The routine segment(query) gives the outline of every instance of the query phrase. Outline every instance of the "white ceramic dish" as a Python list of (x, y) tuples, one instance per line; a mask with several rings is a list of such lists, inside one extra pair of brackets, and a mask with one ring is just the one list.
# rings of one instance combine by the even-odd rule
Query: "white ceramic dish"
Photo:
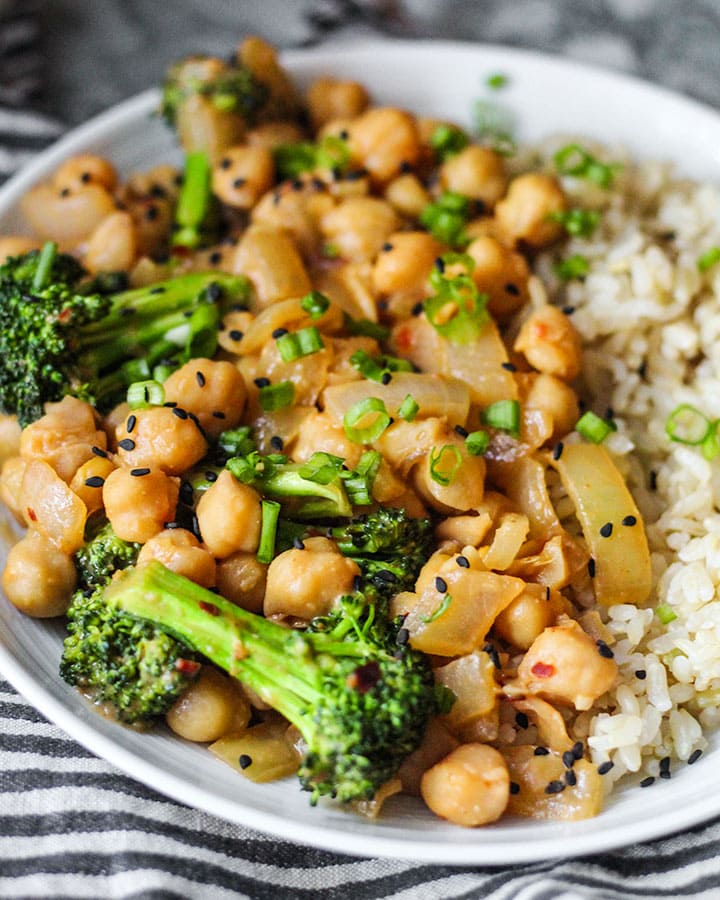
[[(62, 625), (26, 619), (0, 598), (0, 670), (35, 706), (77, 740), (135, 778), (172, 797), (225, 818), (288, 839), (346, 853), (460, 864), (502, 864), (597, 852), (681, 829), (720, 813), (720, 741), (693, 767), (680, 768), (672, 780), (658, 783), (651, 791), (631, 786), (615, 794), (599, 818), (578, 823), (550, 823), (516, 820), (473, 831), (446, 825), (409, 798), (392, 798), (379, 821), (367, 821), (327, 804), (313, 810), (293, 780), (256, 786), (216, 760), (200, 746), (188, 744), (163, 732), (141, 735), (103, 719), (57, 676)], [(467, 123), (473, 100), (486, 95), (485, 78), (498, 71), (509, 75), (509, 85), (493, 98), (516, 113), (520, 137), (533, 140), (555, 132), (582, 134), (627, 145), (636, 155), (676, 160), (683, 172), (698, 178), (717, 179), (720, 169), (720, 116), (715, 111), (637, 80), (569, 62), (511, 49), (466, 44), (377, 42), (355, 45), (345, 44), (287, 54), (284, 60), (301, 83), (325, 73), (364, 81), (377, 101)], [(14, 232), (22, 225), (16, 207), (19, 196), (71, 154), (90, 150), (110, 157), (123, 173), (180, 157), (169, 132), (153, 114), (158, 94), (150, 91), (120, 105), (79, 128), (44, 153), (0, 191), (0, 232)]]

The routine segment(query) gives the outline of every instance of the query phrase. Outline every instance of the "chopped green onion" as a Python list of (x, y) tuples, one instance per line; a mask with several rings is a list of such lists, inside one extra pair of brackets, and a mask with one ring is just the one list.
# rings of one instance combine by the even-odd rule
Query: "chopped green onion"
[(712, 247), (698, 258), (697, 263), (698, 268), (701, 273), (705, 273), (716, 264), (720, 261), (720, 247)]
[(344, 328), (351, 334), (355, 336), (367, 336), (379, 341), (386, 340), (390, 334), (390, 328), (367, 319), (362, 319), (356, 320), (345, 314), (344, 317)]
[[(487, 310), (487, 295), (479, 293), (478, 289), (470, 276), (475, 262), (466, 254), (449, 253), (442, 256), (442, 271), (435, 268), (430, 276), (430, 285), (437, 292), (423, 303), (423, 308), (428, 320), (438, 332), (452, 342), (458, 344), (469, 343), (477, 339), (489, 318)], [(466, 273), (452, 276), (447, 274), (448, 268), (458, 263), (466, 267)]]
[(156, 381), (152, 380), (135, 382), (128, 387), (126, 398), (128, 406), (132, 410), (162, 405), (165, 401), (165, 392), (163, 386)]
[(656, 608), (655, 612), (659, 620), (663, 624), (668, 624), (677, 619), (678, 617), (669, 604), (661, 604)]
[(261, 500), (261, 510), (262, 520), (259, 547), (257, 553), (257, 558), (259, 562), (266, 564), (270, 563), (273, 559), (275, 554), (275, 545), (279, 516), (282, 505), (278, 502), (270, 500)]
[(600, 212), (595, 210), (587, 210), (575, 208), (564, 211), (557, 211), (549, 214), (548, 218), (561, 224), (570, 235), (577, 237), (590, 238), (598, 226), (600, 219)]
[[(431, 449), (429, 460), (430, 466), (430, 475), (433, 481), (445, 487), (450, 485), (453, 481), (462, 464), (463, 458), (458, 448), (454, 445), (450, 444), (446, 444), (438, 450), (434, 448)], [(444, 457), (452, 457), (452, 462), (448, 465), (447, 461), (444, 462)]]
[(469, 433), (465, 439), (465, 445), (468, 452), (474, 456), (480, 456), (484, 454), (489, 446), (490, 438), (487, 432), (481, 430)]
[(261, 387), (258, 392), (258, 398), (261, 408), (267, 412), (274, 411), (285, 408), (293, 404), (295, 395), (294, 386), (291, 381), (284, 381), (279, 383)]
[(665, 424), (665, 432), (671, 440), (678, 443), (694, 446), (701, 445), (710, 436), (712, 427), (710, 420), (697, 408), (689, 404), (680, 404), (669, 416)]
[(337, 245), (329, 242), (322, 245), (321, 252), (322, 256), (328, 259), (337, 259), (340, 255), (340, 251)]
[(321, 318), (327, 311), (330, 305), (330, 300), (325, 295), (318, 291), (312, 291), (302, 298), (301, 303), (301, 308), (310, 315), (313, 320)]
[(493, 150), (501, 155), (509, 156), (515, 153), (516, 145), (513, 135), (515, 128), (514, 117), (510, 111), (494, 102), (487, 100), (477, 100), (473, 112), (474, 116), (475, 130), (479, 137), (487, 142)]
[(51, 274), (53, 264), (57, 255), (58, 245), (52, 241), (45, 242), (40, 251), (37, 266), (32, 284), (32, 291), (40, 291), (48, 284)]
[(576, 423), (575, 430), (588, 441), (598, 444), (603, 442), (611, 432), (618, 430), (613, 422), (603, 419), (592, 411), (586, 411)]
[(582, 279), (586, 277), (590, 270), (590, 264), (588, 258), (579, 254), (575, 254), (556, 263), (553, 268), (557, 276), (564, 280)]
[(711, 423), (709, 431), (702, 443), (701, 448), (704, 457), (709, 461), (714, 460), (720, 453), (720, 437), (718, 434), (718, 427), (720, 424), (720, 420), (716, 420)]
[(486, 80), (486, 83), (489, 88), (496, 90), (505, 86), (508, 82), (508, 77), (501, 73), (495, 73), (488, 76)]
[[(380, 437), (392, 421), (388, 413), (385, 404), (380, 398), (370, 397), (359, 401), (347, 410), (344, 416), (343, 422), (346, 435), (350, 440), (356, 443), (370, 443)], [(366, 420), (370, 415), (372, 418), (369, 424), (361, 426), (360, 423)]]
[(152, 374), (152, 379), (162, 385), (176, 369), (173, 365), (161, 363), (153, 367)]
[(519, 437), (520, 423), (520, 403), (516, 400), (502, 400), (491, 404), (482, 412), (482, 421), (489, 426), (499, 430), (505, 431), (515, 437)]
[(279, 179), (293, 179), (306, 172), (318, 169), (330, 169), (345, 170), (350, 160), (350, 151), (346, 141), (335, 135), (327, 135), (318, 143), (301, 142), (290, 144), (280, 144), (272, 150)]
[(299, 474), (304, 478), (318, 484), (328, 484), (335, 479), (342, 468), (344, 462), (344, 458), (333, 455), (323, 451), (316, 451), (312, 455), (299, 469)]
[(465, 227), (470, 211), (470, 201), (468, 197), (456, 192), (446, 191), (440, 196), (438, 200), (425, 206), (421, 212), (419, 218), (420, 223), (436, 238), (452, 247), (460, 248), (466, 246), (469, 240), (465, 232)]
[(443, 162), (462, 151), (469, 143), (469, 139), (465, 132), (455, 126), (444, 124), (437, 126), (430, 136), (429, 142), (438, 160)]
[(574, 143), (565, 146), (555, 153), (554, 160), (557, 171), (562, 175), (569, 175), (589, 180), (603, 188), (611, 187), (616, 170), (621, 169), (621, 165), (617, 163), (603, 164), (579, 144)]
[(341, 471), (340, 475), (343, 480), (348, 497), (353, 505), (363, 506), (373, 504), (372, 490), (382, 459), (381, 454), (373, 450), (368, 450), (363, 453), (355, 470), (351, 472)]
[(446, 594), (439, 605), (430, 615), (421, 617), (423, 623), (430, 623), (440, 618), (447, 610), (451, 606), (452, 598), (450, 594)]
[(276, 340), (276, 345), (281, 357), (284, 362), (290, 362), (301, 357), (312, 354), (324, 348), (324, 343), (318, 329), (313, 325), (294, 332), (284, 334)]
[(398, 417), (408, 422), (413, 422), (419, 410), (419, 405), (410, 394), (407, 394), (397, 411)]
[(250, 426), (241, 426), (234, 429), (229, 429), (221, 433), (218, 439), (218, 445), (227, 455), (232, 457), (239, 456), (247, 456), (255, 449), (255, 445), (252, 439)]
[(350, 357), (350, 364), (366, 378), (381, 383), (386, 383), (392, 372), (401, 371), (413, 371), (413, 366), (409, 361), (396, 357), (385, 355), (373, 358), (365, 350), (357, 350)]

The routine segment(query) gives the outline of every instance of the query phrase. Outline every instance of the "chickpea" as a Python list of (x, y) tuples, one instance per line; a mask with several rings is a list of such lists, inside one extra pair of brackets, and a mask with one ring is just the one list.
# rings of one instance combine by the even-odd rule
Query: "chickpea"
[(528, 583), (522, 593), (517, 597), (498, 615), (493, 626), (496, 632), (502, 639), (523, 650), (527, 650), (546, 627), (550, 626), (564, 609), (562, 598), (557, 592), (549, 592), (544, 585)]
[(21, 490), (27, 461), (19, 456), (14, 456), (5, 461), (0, 472), (0, 499), (11, 512), (20, 524), (25, 524), (24, 513), (21, 497)]
[(514, 344), (514, 350), (523, 354), (529, 363), (539, 371), (569, 381), (573, 380), (580, 373), (582, 348), (580, 336), (567, 315), (556, 307), (548, 304), (534, 311), (526, 320), (522, 326)]
[(307, 98), (308, 108), (312, 125), (315, 131), (334, 119), (342, 118), (353, 119), (365, 111), (369, 103), (369, 97), (365, 88), (359, 82), (337, 80), (329, 78), (320, 78), (312, 83), (307, 92)]
[(132, 218), (136, 242), (136, 252), (138, 257), (159, 255), (167, 249), (167, 243), (173, 222), (173, 205), (169, 199), (144, 195), (138, 196), (128, 194), (124, 199), (127, 210)]
[(333, 351), (331, 343), (327, 341), (323, 349), (287, 362), (282, 359), (276, 341), (269, 340), (265, 344), (257, 362), (256, 377), (267, 377), (273, 384), (285, 381), (293, 382), (294, 389), (294, 401), (296, 405), (310, 406), (315, 404), (327, 381), (327, 373), (333, 361)]
[(53, 185), (59, 190), (67, 189), (71, 191), (78, 190), (89, 184), (96, 184), (111, 192), (115, 190), (118, 182), (117, 173), (113, 165), (107, 160), (99, 156), (88, 154), (84, 154), (69, 158), (56, 170), (53, 180)]
[(2, 578), (2, 586), (10, 602), (23, 613), (34, 618), (47, 618), (64, 615), (67, 609), (77, 581), (76, 570), (71, 556), (58, 550), (55, 546), (31, 529), (25, 537), (11, 548)]
[(505, 811), (509, 800), (510, 777), (506, 764), (499, 752), (490, 746), (483, 744), (469, 743), (460, 746), (424, 773), (421, 780), (420, 789), (423, 800), (435, 814), (455, 824), (473, 827), (497, 821)]
[(400, 232), (388, 235), (386, 244), (383, 244), (374, 264), (372, 275), (374, 289), (380, 294), (388, 294), (400, 291), (408, 292), (416, 292), (419, 297), (425, 293), (427, 282), (435, 261), (443, 252), (444, 246), (430, 235), (424, 232)]
[(240, 423), (245, 406), (247, 395), (244, 379), (236, 367), (228, 361), (215, 361), (199, 358), (190, 361), (170, 375), (163, 385), (167, 400), (176, 402), (189, 412), (197, 416), (203, 430), (211, 439), (217, 437), (222, 431), (235, 427)]
[(431, 202), (430, 196), (418, 177), (411, 173), (405, 173), (392, 180), (387, 186), (385, 192), (385, 198), (401, 216), (411, 218), (418, 218), (425, 206)]
[(282, 616), (296, 618), (306, 621), (329, 612), (338, 596), (352, 592), (354, 578), (361, 573), (357, 564), (340, 553), (335, 543), (325, 538), (317, 537), (306, 539), (304, 549), (291, 548), (275, 557), (268, 568), (264, 607), (264, 616)]
[(263, 194), (271, 188), (274, 180), (274, 165), (272, 156), (268, 148), (257, 146), (236, 146), (228, 149), (214, 168), (212, 178), (213, 192), (226, 204), (232, 207), (243, 209), (251, 209)]
[(148, 170), (131, 174), (127, 181), (127, 187), (134, 195), (150, 197), (157, 199), (168, 199), (175, 200), (179, 192), (179, 187), (181, 183), (181, 174), (177, 168), (169, 164), (161, 164)]
[(216, 585), (221, 595), (241, 607), (253, 613), (262, 613), (265, 590), (267, 571), (267, 565), (260, 563), (254, 553), (238, 551), (217, 562), (216, 573)]
[[(423, 500), (435, 509), (443, 513), (464, 512), (476, 507), (482, 502), (486, 469), (483, 457), (468, 454), (463, 442), (448, 434), (446, 441), (433, 448), (414, 469), (414, 485)], [(444, 484), (436, 479), (445, 475), (450, 477), (450, 484)]]
[(288, 121), (272, 121), (261, 124), (246, 133), (246, 142), (248, 146), (264, 148), (271, 151), (279, 145), (296, 143), (303, 140), (303, 132), (298, 126)]
[(327, 190), (319, 189), (313, 179), (300, 179), (287, 181), (265, 194), (253, 208), (251, 216), (253, 223), (268, 226), (288, 233), (304, 258), (310, 261), (319, 254), (321, 240), (319, 223), (322, 216), (335, 207), (335, 201)]
[(36, 249), (40, 249), (41, 242), (33, 238), (18, 236), (8, 236), (0, 238), (0, 264), (4, 263), (8, 258), (21, 255)]
[(184, 529), (169, 529), (161, 532), (150, 538), (143, 546), (138, 557), (137, 564), (142, 565), (154, 559), (173, 571), (184, 576), (203, 587), (210, 587), (215, 584), (216, 570), (215, 561), (208, 551), (202, 547), (194, 534)]
[(87, 238), (107, 216), (116, 211), (115, 201), (111, 194), (101, 185), (91, 183), (71, 192), (67, 187), (60, 191), (48, 185), (39, 185), (24, 195), (20, 202), (22, 212), (34, 233), (43, 240), (50, 239), (60, 243), (74, 245)]
[(180, 474), (190, 468), (207, 453), (207, 443), (197, 423), (180, 407), (171, 408), (162, 406), (136, 410), (130, 413), (123, 423), (117, 427), (118, 455), (123, 463), (131, 468), (158, 468), (172, 475)]
[(258, 546), (261, 526), (261, 513), (260, 496), (256, 490), (240, 482), (227, 470), (222, 470), (218, 478), (202, 496), (196, 510), (201, 534), (208, 549), (214, 557), (223, 559), (238, 551), (255, 552)]
[(551, 176), (535, 173), (528, 173), (517, 177), (512, 182), (506, 195), (496, 206), (495, 215), (501, 227), (513, 241), (523, 241), (532, 247), (539, 248), (551, 243), (562, 235), (563, 230), (562, 225), (551, 218), (553, 213), (562, 212), (566, 206), (565, 196), (557, 180)]
[(177, 734), (184, 739), (197, 742), (210, 742), (218, 739), (231, 730), (241, 730), (246, 727), (250, 717), (250, 707), (237, 682), (209, 666), (203, 666), (198, 677), (167, 712), (166, 721), (169, 727)]
[(228, 352), (237, 354), (238, 350), (238, 345), (247, 330), (255, 317), (248, 311), (235, 310), (228, 313), (223, 317), (222, 329), (219, 333), (218, 340), (220, 347)]
[(343, 458), (349, 468), (354, 468), (358, 463), (363, 450), (362, 446), (349, 440), (346, 435), (344, 429), (328, 414), (314, 410), (301, 424), (298, 431), (298, 436), (292, 452), (293, 461), (303, 462), (307, 460), (317, 451), (323, 451)]
[(130, 410), (128, 403), (124, 401), (111, 409), (105, 417), (102, 423), (107, 442), (107, 448), (113, 452), (115, 452), (117, 448), (116, 432), (124, 423), (129, 414)]
[(79, 467), (75, 473), (70, 483), (70, 488), (83, 501), (89, 515), (103, 507), (102, 490), (105, 480), (116, 467), (109, 458), (94, 456)]
[(466, 251), (476, 263), (471, 276), (481, 292), (488, 295), (488, 308), (494, 317), (506, 317), (512, 315), (528, 301), (528, 281), (530, 272), (526, 259), (520, 254), (506, 247), (491, 236), (481, 236), (472, 241)]
[(145, 475), (131, 475), (133, 470), (118, 468), (107, 477), (103, 489), (103, 500), (107, 517), (118, 537), (126, 541), (143, 543), (164, 529), (164, 523), (174, 521), (179, 491), (178, 479), (170, 477), (161, 470), (151, 470)]
[(525, 655), (518, 669), (518, 678), (530, 693), (539, 695), (553, 702), (572, 705), (579, 710), (587, 710), (603, 694), (612, 687), (617, 676), (617, 665), (613, 659), (602, 655), (596, 642), (572, 619), (562, 615), (558, 625), (546, 628), (534, 641)]
[(555, 375), (545, 374), (527, 373), (524, 377), (528, 386), (523, 403), (523, 408), (528, 410), (535, 409), (549, 413), (553, 421), (553, 427), (552, 440), (557, 440), (572, 431), (579, 417), (579, 410), (577, 394), (572, 388)]
[(322, 217), (320, 223), (321, 230), (326, 240), (337, 248), (340, 256), (350, 261), (361, 262), (373, 259), (388, 239), (390, 234), (398, 228), (399, 222), (397, 215), (387, 202), (373, 197), (353, 197), (343, 201), (335, 208)]
[(491, 208), (505, 194), (506, 182), (503, 159), (499, 154), (489, 148), (476, 145), (470, 145), (444, 162), (440, 168), (440, 180), (444, 189), (462, 194), (474, 200), (481, 201), (486, 207)]
[(420, 154), (420, 143), (415, 122), (411, 116), (400, 110), (392, 108), (372, 108), (351, 123), (349, 143), (353, 159), (368, 170), (373, 181), (380, 184), (386, 183), (398, 174), (404, 165), (412, 166), (418, 161)]
[(117, 211), (104, 219), (93, 232), (89, 239), (83, 261), (86, 268), (93, 274), (100, 272), (129, 271), (135, 262), (137, 246), (134, 224), (132, 218), (127, 212)]

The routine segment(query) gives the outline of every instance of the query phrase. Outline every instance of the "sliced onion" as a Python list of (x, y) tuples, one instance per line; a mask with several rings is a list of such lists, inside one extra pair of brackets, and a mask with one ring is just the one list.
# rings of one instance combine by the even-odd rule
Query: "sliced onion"
[(298, 297), (279, 301), (269, 306), (260, 312), (248, 327), (241, 341), (236, 344), (233, 352), (244, 355), (260, 351), (272, 338), (273, 333), (276, 329), (292, 325), (294, 330), (314, 324), (320, 330), (332, 332), (342, 327), (342, 312), (337, 305), (332, 304), (320, 319), (312, 320), (301, 304), (302, 298)]

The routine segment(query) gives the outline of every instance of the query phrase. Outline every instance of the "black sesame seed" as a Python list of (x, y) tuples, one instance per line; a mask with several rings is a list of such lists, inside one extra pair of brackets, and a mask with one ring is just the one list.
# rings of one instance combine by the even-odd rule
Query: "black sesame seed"
[(389, 301), (384, 298), (377, 301), (377, 307), (379, 311), (386, 312), (389, 307)]
[(195, 374), (196, 381), (199, 387), (203, 388), (206, 384), (206, 379), (203, 373), (198, 370)]
[(233, 329), (229, 331), (229, 336), (231, 340), (236, 341), (240, 341), (243, 336), (243, 332), (237, 329)]
[(150, 294), (155, 295), (165, 293), (166, 289), (164, 286), (158, 286), (154, 288), (152, 288), (149, 292)]
[(562, 306), (562, 311), (565, 315), (569, 316), (573, 314), (574, 313), (576, 308), (574, 306), (568, 305), (563, 307)]
[(392, 376), (390, 372), (383, 372), (382, 376), (381, 377), (381, 382), (383, 385), (387, 385), (391, 382), (392, 378)]
[(252, 763), (252, 759), (249, 755), (245, 754), (241, 754), (239, 758), (239, 764), (241, 769), (247, 769)]
[(224, 412), (215, 410), (217, 411), (212, 411), (211, 415), (215, 418), (220, 420), (224, 420), (226, 417)]
[(107, 458), (107, 452), (101, 448), (96, 446), (91, 447), (91, 452), (96, 456), (102, 458)]
[(175, 401), (168, 401), (164, 403), (163, 402), (163, 406), (167, 408), (174, 408), (178, 405)]
[(276, 452), (282, 452), (284, 446), (282, 438), (276, 435), (271, 437), (270, 442), (270, 447)]
[(445, 260), (441, 257), (437, 257), (434, 262), (435, 267), (440, 273), (444, 273), (445, 269)]
[(456, 564), (463, 568), (469, 568), (470, 566), (469, 560), (463, 555), (459, 555), (456, 559)]
[(515, 721), (518, 726), (522, 729), (527, 729), (529, 726), (529, 721), (528, 717), (525, 713), (521, 712), (517, 712), (515, 716)]
[(412, 307), (411, 311), (411, 315), (415, 317), (419, 316), (423, 311), (423, 302), (418, 302)]
[(183, 317), (187, 319), (191, 318), (193, 314), (191, 310), (187, 310), (182, 313)]
[(510, 362), (504, 362), (500, 364), (502, 368), (510, 372), (516, 372), (517, 370), (516, 365)]
[(637, 523), (637, 519), (634, 515), (629, 515), (624, 517), (622, 521), (622, 525), (627, 526), (633, 526)]
[(561, 458), (564, 448), (563, 442), (558, 442), (555, 446), (552, 452), (552, 457), (554, 460), (558, 460)]
[(649, 486), (651, 491), (657, 491), (657, 473), (655, 470), (651, 470), (649, 474)]
[(393, 244), (389, 242), (385, 242), (380, 249), (384, 252), (388, 252), (392, 250), (393, 248)]
[(671, 777), (670, 767), (671, 761), (669, 755), (660, 760), (659, 767), (659, 775), (661, 778), (668, 779)]
[(545, 793), (550, 795), (555, 794), (561, 793), (565, 789), (566, 785), (561, 781), (556, 780), (549, 782), (545, 789)]
[(512, 780), (509, 784), (509, 792), (511, 795), (515, 795), (519, 794), (520, 790), (520, 785)]
[(122, 449), (126, 451), (131, 451), (135, 449), (135, 443), (131, 438), (126, 438), (118, 441), (118, 446)]
[(192, 506), (194, 499), (194, 492), (190, 483), (183, 481), (181, 484), (179, 492), (179, 498), (182, 503), (187, 506)]
[(383, 582), (390, 583), (396, 583), (398, 579), (397, 575), (391, 571), (386, 569), (382, 569), (377, 571), (375, 575), (376, 578)]
[(363, 579), (361, 575), (355, 575), (353, 578), (353, 590), (357, 592), (362, 591), (364, 586)]
[(643, 669), (639, 669), (634, 672), (636, 678), (640, 680), (645, 680), (647, 676), (647, 671)]
[(137, 419), (135, 415), (131, 414), (127, 420), (126, 427), (127, 433), (132, 433), (137, 423)]
[(60, 192), (60, 196), (64, 198), (70, 195), (70, 190), (67, 188), (63, 188)]
[(596, 562), (592, 557), (588, 562), (587, 568), (588, 574), (590, 578), (594, 578), (596, 571)]
[(549, 602), (551, 598), (551, 590), (550, 586), (546, 586), (545, 593), (545, 598), (546, 602)]
[(603, 775), (609, 773), (614, 766), (613, 762), (608, 760), (608, 761), (601, 763), (597, 768), (598, 774)]
[(448, 588), (447, 587), (447, 583), (442, 577), (438, 576), (435, 579), (435, 586), (436, 590), (440, 593), (446, 593)]
[(614, 659), (614, 654), (612, 650), (605, 641), (601, 640), (597, 640), (596, 643), (598, 650), (599, 654), (603, 657), (607, 659)]
[(611, 535), (613, 530), (613, 526), (611, 522), (606, 522), (600, 529), (600, 535), (605, 538), (609, 538)]
[(576, 741), (572, 748), (573, 757), (577, 760), (582, 759), (584, 752), (584, 744), (580, 741)]
[(135, 313), (135, 309), (131, 307), (123, 307), (118, 313), (123, 317), (127, 317), (132, 315)]
[(272, 335), (273, 339), (278, 339), (282, 337), (287, 334), (288, 334), (288, 330), (284, 328), (280, 327), (273, 330)]
[(254, 379), (254, 383), (258, 388), (262, 388), (267, 387), (271, 384), (270, 380), (266, 377), (259, 377)]
[(154, 221), (158, 218), (159, 212), (156, 206), (149, 206), (145, 213), (145, 218), (149, 221)]
[(575, 756), (572, 750), (567, 750), (562, 755), (562, 761), (566, 768), (572, 768), (576, 760)]
[(174, 407), (172, 411), (175, 416), (180, 419), (184, 420), (188, 419), (188, 415), (187, 411), (179, 407)]
[(131, 476), (137, 477), (141, 477), (150, 474), (150, 468), (146, 467), (135, 468), (130, 470)]
[(399, 173), (406, 174), (412, 171), (412, 165), (407, 161), (402, 161), (399, 167)]
[(91, 476), (84, 481), (85, 485), (92, 488), (99, 488), (104, 485), (105, 479), (99, 476)]
[(88, 184), (91, 179), (91, 173), (86, 171), (81, 174), (80, 179), (83, 184)]
[(520, 290), (516, 284), (512, 283), (507, 283), (504, 287), (505, 292), (512, 296), (520, 296)]
[(408, 629), (403, 627), (398, 630), (396, 638), (397, 645), (403, 646), (407, 644), (409, 640), (410, 635)]
[(240, 189), (245, 186), (246, 182), (246, 178), (239, 177), (234, 179), (232, 185), (234, 189)]
[(534, 748), (534, 756), (545, 756), (549, 755), (549, 750), (545, 747), (539, 746)]
[(610, 406), (606, 407), (605, 419), (610, 420), (614, 418), (614, 409)]
[(149, 192), (150, 196), (156, 199), (164, 199), (167, 195), (166, 191), (161, 185), (157, 184), (153, 184), (151, 187)]
[(493, 663), (496, 669), (500, 669), (501, 667), (500, 659), (497, 651), (493, 644), (488, 642), (483, 648), (484, 652), (488, 654)]
[(460, 425), (456, 425), (453, 430), (460, 436), (464, 438), (468, 437), (468, 431), (464, 427)]
[(640, 787), (645, 788), (650, 786), (654, 784), (656, 779), (653, 776), (649, 776), (640, 781)]
[(212, 470), (207, 470), (205, 474), (206, 480), (211, 483), (217, 481), (218, 476), (216, 472)]
[(229, 169), (232, 165), (232, 161), (229, 157), (224, 157), (219, 164), (220, 168), (225, 170)]
[(174, 530), (182, 527), (179, 522), (174, 521), (164, 522), (163, 528), (167, 530)]
[(305, 550), (305, 545), (303, 541), (298, 535), (293, 538), (293, 547), (298, 550)]
[(694, 764), (701, 756), (703, 752), (702, 750), (698, 748), (691, 754), (687, 761), (689, 765)]
[(214, 251), (209, 255), (208, 260), (211, 265), (216, 265), (220, 263), (222, 259), (222, 253), (218, 251)]
[(574, 771), (568, 770), (565, 774), (564, 778), (567, 786), (574, 787), (577, 783), (577, 777)]

